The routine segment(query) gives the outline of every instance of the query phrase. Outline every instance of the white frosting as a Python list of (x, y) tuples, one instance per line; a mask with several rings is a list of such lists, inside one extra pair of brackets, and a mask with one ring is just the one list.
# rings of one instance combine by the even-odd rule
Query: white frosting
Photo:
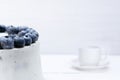
[(0, 33), (0, 37), (3, 36), (7, 36), (9, 34), (5, 33)]
[(41, 73), (41, 69), (40, 54), (39, 52), (40, 48), (39, 49), (40, 44), (38, 40), (37, 42), (33, 44), (30, 46), (26, 46), (23, 48), (16, 48), (8, 50), (0, 50), (0, 80), (43, 80), (43, 77)]

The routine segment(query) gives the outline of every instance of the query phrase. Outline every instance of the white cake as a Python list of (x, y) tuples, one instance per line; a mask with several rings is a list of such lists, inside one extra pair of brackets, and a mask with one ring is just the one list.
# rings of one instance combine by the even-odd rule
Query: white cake
[(40, 41), (38, 41), (39, 35), (37, 31), (31, 28), (27, 27), (15, 27), (11, 25), (9, 26), (0, 25), (0, 80), (43, 80), (43, 78), (41, 70), (40, 54), (39, 51)]
[(37, 42), (31, 45), (32, 46), (27, 46), (23, 48), (16, 48), (8, 50), (0, 50), (0, 80), (43, 80), (43, 78), (41, 70), (41, 66), (40, 57), (39, 48), (40, 44), (38, 40)]

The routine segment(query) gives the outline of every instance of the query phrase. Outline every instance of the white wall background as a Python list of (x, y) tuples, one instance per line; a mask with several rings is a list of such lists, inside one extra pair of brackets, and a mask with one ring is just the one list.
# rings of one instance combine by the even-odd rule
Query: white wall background
[(41, 52), (51, 54), (49, 53), (60, 54), (65, 54), (63, 53), (70, 54), (75, 54), (78, 52), (78, 48), (83, 46), (90, 45), (95, 45), (100, 46), (106, 49), (107, 52), (111, 54), (120, 54), (120, 4), (120, 0), (0, 0), (0, 22), (1, 24), (10, 25), (10, 24), (17, 25), (27, 25), (33, 27), (38, 30), (40, 34), (41, 48)]

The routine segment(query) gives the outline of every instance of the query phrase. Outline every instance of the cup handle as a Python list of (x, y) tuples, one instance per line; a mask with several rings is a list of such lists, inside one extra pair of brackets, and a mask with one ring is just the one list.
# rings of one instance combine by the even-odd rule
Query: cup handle
[(107, 64), (109, 60), (108, 59), (108, 53), (106, 53), (102, 54), (102, 50), (100, 50), (101, 52), (100, 51), (101, 55), (98, 65), (102, 65)]

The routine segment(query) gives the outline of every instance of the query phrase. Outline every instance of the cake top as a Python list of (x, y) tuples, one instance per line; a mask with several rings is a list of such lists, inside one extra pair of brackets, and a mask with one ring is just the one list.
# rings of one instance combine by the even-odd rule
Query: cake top
[(7, 49), (19, 48), (23, 48), (25, 46), (29, 46), (34, 43), (38, 40), (39, 35), (37, 31), (31, 28), (25, 26), (21, 26), (15, 27), (12, 25), (8, 26), (2, 25), (0, 25), (0, 33), (7, 33), (7, 35), (3, 36), (0, 37), (0, 50)]

